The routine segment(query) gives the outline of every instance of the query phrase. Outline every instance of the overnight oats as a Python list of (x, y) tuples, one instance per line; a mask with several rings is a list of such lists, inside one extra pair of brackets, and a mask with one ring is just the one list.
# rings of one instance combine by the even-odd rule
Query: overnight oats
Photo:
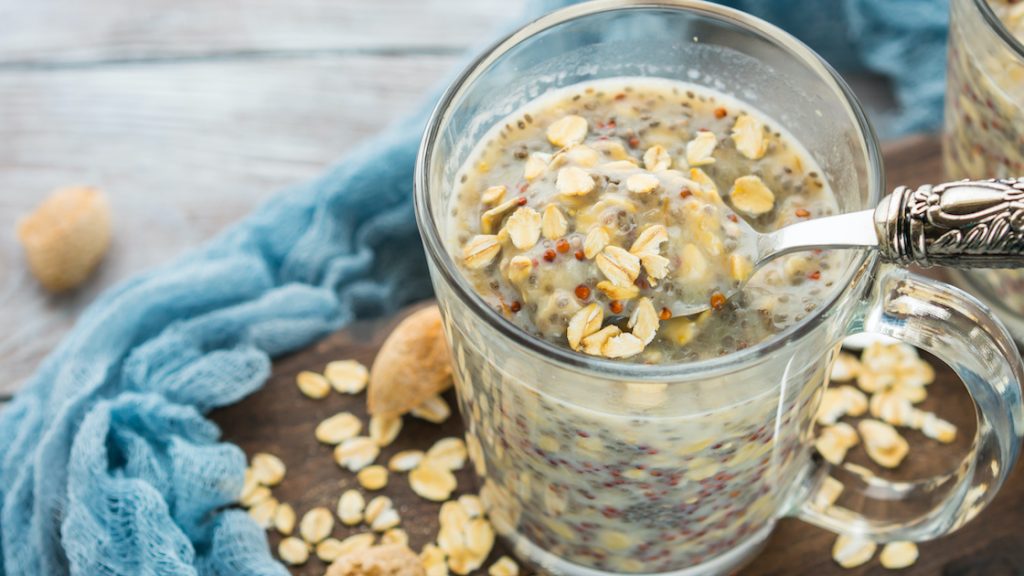
[[(742, 245), (740, 217), (762, 232), (798, 221), (837, 213), (836, 201), (809, 156), (773, 122), (733, 99), (678, 82), (621, 79), (582, 85), (547, 95), (521, 109), (488, 135), (461, 171), (449, 215), (449, 243), (478, 294), (506, 318), (534, 336), (589, 354), (649, 363), (692, 361), (725, 354), (752, 345), (801, 321), (833, 286), (842, 258), (835, 253), (811, 252), (779, 258), (752, 275), (751, 247)], [(672, 318), (674, 301), (706, 301), (709, 311), (690, 317)], [(727, 301), (724, 295), (749, 278), (745, 289)]]
[[(518, 329), (579, 354), (630, 363), (663, 364), (705, 360), (752, 346), (799, 323), (832, 293), (847, 262), (838, 253), (812, 252), (777, 259), (753, 274), (748, 247), (743, 246), (737, 224), (742, 217), (761, 232), (837, 212), (836, 199), (811, 157), (780, 125), (748, 105), (706, 88), (667, 80), (620, 78), (581, 84), (545, 94), (500, 122), (485, 136), (459, 172), (446, 214), (449, 251), (480, 297)], [(728, 552), (770, 526), (806, 466), (812, 419), (825, 374), (821, 357), (792, 359), (784, 381), (768, 387), (760, 378), (726, 384), (711, 378), (683, 393), (669, 393), (665, 382), (628, 382), (602, 389), (569, 385), (540, 371), (532, 381), (507, 376), (517, 358), (503, 356), (468, 334), (453, 338), (456, 378), (471, 457), (482, 479), (482, 495), (497, 529), (538, 561), (549, 555), (586, 567), (615, 572), (662, 572), (700, 564)], [(673, 318), (673, 300), (707, 301), (707, 311)], [(749, 281), (740, 293), (724, 298), (741, 281)], [(454, 319), (455, 330), (469, 330)]]
[[(943, 149), (945, 169), (949, 178), (1014, 178), (1024, 176), (1024, 89), (1024, 3), (994, 0), (985, 5), (985, 0), (954, 0), (951, 5), (948, 76)], [(1000, 311), (1018, 340), (1024, 340), (1024, 272), (1017, 270), (978, 270), (959, 273)]]

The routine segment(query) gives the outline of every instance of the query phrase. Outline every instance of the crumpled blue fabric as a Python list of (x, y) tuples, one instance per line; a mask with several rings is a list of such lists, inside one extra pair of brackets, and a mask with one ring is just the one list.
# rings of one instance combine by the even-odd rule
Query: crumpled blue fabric
[[(272, 358), (306, 345), (357, 318), (389, 313), (430, 293), (426, 265), (415, 226), (411, 198), (414, 161), (428, 106), (374, 139), (317, 180), (284, 191), (219, 237), (169, 263), (118, 285), (96, 300), (17, 397), (0, 414), (0, 576), (137, 575), (281, 576), (288, 573), (270, 554), (263, 531), (232, 505), (241, 487), (245, 457), (237, 447), (219, 441), (219, 430), (203, 414), (247, 396), (266, 382)], [(941, 0), (846, 0), (834, 4), (815, 0), (729, 1), (792, 29), (845, 69), (862, 68), (889, 75), (906, 110), (898, 119), (902, 131), (936, 127), (940, 114), (945, 5)], [(537, 0), (526, 11), (532, 15), (563, 1)]]

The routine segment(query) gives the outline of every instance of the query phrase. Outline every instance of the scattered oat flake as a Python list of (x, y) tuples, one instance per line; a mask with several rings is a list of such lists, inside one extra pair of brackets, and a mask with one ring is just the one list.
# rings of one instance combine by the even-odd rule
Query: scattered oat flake
[(601, 252), (607, 246), (610, 241), (610, 236), (608, 230), (602, 226), (596, 226), (589, 230), (584, 241), (584, 254), (586, 258), (591, 259)]
[(771, 211), (774, 206), (775, 197), (773, 193), (757, 175), (747, 175), (736, 179), (730, 195), (733, 207), (739, 211), (754, 216), (759, 216)]
[(491, 263), (500, 251), (501, 246), (496, 235), (476, 235), (464, 246), (463, 251), (464, 262), (469, 269), (482, 269)]
[(660, 245), (668, 240), (668, 235), (666, 227), (661, 224), (655, 224), (647, 227), (636, 238), (629, 250), (630, 253), (639, 256), (645, 254), (658, 254), (660, 250)]
[(892, 385), (895, 380), (895, 373), (891, 372), (880, 372), (866, 369), (862, 369), (857, 378), (857, 384), (860, 389), (868, 393), (875, 393), (883, 391)]
[(427, 543), (423, 548), (420, 554), (420, 561), (423, 568), (426, 572), (426, 576), (447, 576), (448, 570), (444, 553), (439, 547), (431, 543)]
[(426, 499), (438, 502), (442, 502), (448, 499), (457, 486), (457, 480), (450, 470), (438, 465), (432, 464), (429, 459), (425, 459), (420, 465), (409, 473), (409, 482), (411, 487), (416, 494)]
[(371, 438), (363, 436), (358, 436), (347, 440), (335, 447), (334, 454), (334, 458), (337, 464), (353, 472), (357, 472), (369, 465), (375, 460), (379, 453), (379, 447)]
[(831, 370), (830, 377), (831, 381), (849, 381), (855, 379), (859, 373), (861, 368), (859, 360), (854, 355), (844, 352), (840, 352), (836, 357)]
[(508, 556), (503, 556), (488, 568), (488, 572), (489, 576), (519, 576), (519, 566), (513, 559)]
[(384, 532), (381, 537), (381, 544), (385, 545), (388, 544), (396, 544), (404, 546), (408, 546), (409, 537), (406, 531), (400, 528), (391, 528)]
[(360, 470), (357, 475), (357, 479), (359, 483), (364, 489), (373, 491), (382, 489), (388, 484), (388, 471), (384, 466), (376, 465), (372, 465)]
[(658, 314), (649, 298), (644, 297), (639, 299), (635, 308), (629, 319), (628, 324), (633, 336), (637, 337), (644, 345), (649, 344), (654, 338), (658, 330), (660, 324)]
[(383, 447), (390, 445), (396, 439), (402, 428), (403, 421), (400, 415), (375, 415), (371, 417), (369, 428), (369, 433), (370, 437), (378, 446)]
[(611, 337), (602, 344), (601, 351), (602, 355), (609, 358), (623, 358), (635, 356), (644, 350), (645, 346), (644, 342), (639, 338), (631, 333), (621, 333)]
[(542, 153), (534, 153), (530, 155), (525, 163), (523, 176), (527, 181), (531, 181), (542, 175), (547, 169), (550, 156)]
[(819, 487), (814, 496), (814, 504), (822, 508), (827, 508), (834, 505), (844, 490), (844, 486), (841, 482), (830, 476), (827, 476)]
[(883, 567), (887, 569), (894, 570), (905, 568), (914, 564), (918, 560), (919, 552), (916, 544), (908, 541), (897, 541), (886, 544), (883, 548), (880, 554), (880, 562)]
[(576, 312), (570, 320), (567, 329), (567, 337), (570, 347), (574, 350), (579, 350), (582, 340), (598, 331), (601, 327), (603, 319), (603, 310), (599, 304), (592, 303)]
[(518, 255), (511, 258), (508, 263), (507, 274), (510, 281), (515, 284), (522, 284), (528, 280), (533, 269), (533, 264), (531, 258), (522, 255)]
[(923, 386), (910, 386), (900, 383), (896, 383), (888, 389), (888, 392), (900, 396), (914, 404), (922, 403), (927, 397), (927, 389)]
[(636, 285), (620, 286), (606, 280), (602, 280), (595, 287), (611, 300), (630, 300), (639, 296), (639, 289)]
[(915, 358), (905, 365), (901, 366), (897, 371), (896, 384), (908, 386), (922, 387), (932, 384), (935, 379), (935, 371), (931, 364), (924, 360), (919, 358)]
[(466, 530), (465, 539), (467, 549), (479, 557), (486, 558), (490, 553), (495, 541), (495, 533), (489, 522), (485, 518), (478, 517), (470, 521)]
[(910, 425), (917, 411), (909, 400), (889, 390), (871, 395), (870, 404), (870, 412), (873, 417), (895, 426), (905, 426)]
[(513, 198), (485, 211), (481, 216), (481, 231), (486, 234), (492, 234), (497, 226), (508, 212), (512, 211), (520, 205), (518, 198)]
[(370, 525), (372, 530), (376, 532), (384, 532), (397, 526), (400, 524), (401, 520), (397, 510), (393, 508), (388, 508), (384, 510), (374, 518)]
[(276, 498), (270, 497), (260, 502), (249, 509), (248, 513), (253, 520), (261, 527), (265, 529), (272, 527), (273, 523), (279, 503)]
[(949, 422), (939, 418), (933, 413), (923, 413), (923, 420), (920, 426), (921, 432), (928, 437), (936, 440), (942, 443), (950, 443), (955, 440), (957, 432), (956, 426)]
[(335, 538), (328, 538), (315, 545), (315, 554), (320, 560), (326, 563), (330, 563), (345, 554), (343, 542)]
[(282, 460), (273, 454), (265, 453), (257, 453), (252, 458), (250, 467), (257, 482), (265, 486), (275, 486), (281, 483), (285, 476), (286, 472), (286, 467)]
[(878, 464), (887, 468), (896, 468), (906, 456), (909, 450), (909, 443), (890, 425), (873, 419), (866, 419), (858, 422), (858, 429), (863, 440), (865, 449), (869, 457)]
[(440, 395), (435, 395), (424, 402), (412, 410), (411, 414), (415, 417), (437, 424), (442, 423), (448, 419), (451, 413), (450, 407), (444, 399)]
[(518, 249), (523, 250), (527, 250), (531, 248), (536, 244), (540, 237), (542, 216), (535, 210), (527, 206), (523, 206), (516, 210), (508, 219), (506, 223), (506, 228), (513, 245)]
[(502, 185), (488, 187), (481, 195), (481, 202), (487, 205), (493, 205), (502, 201), (507, 191), (506, 186)]
[(546, 133), (548, 139), (551, 144), (557, 147), (566, 147), (583, 142), (588, 132), (588, 124), (586, 119), (577, 115), (568, 115), (554, 122), (548, 126)]
[(732, 130), (731, 136), (735, 144), (737, 150), (744, 156), (750, 159), (757, 160), (764, 156), (767, 149), (767, 144), (764, 133), (764, 126), (760, 121), (749, 115), (743, 114), (737, 118)]
[(336, 445), (350, 439), (358, 436), (362, 430), (363, 424), (354, 414), (347, 412), (342, 412), (328, 418), (321, 422), (315, 429), (315, 436), (317, 440), (325, 444)]
[(465, 494), (458, 497), (458, 502), (462, 508), (470, 518), (475, 518), (483, 515), (484, 512), (482, 503), (479, 497), (473, 494)]
[(658, 254), (646, 253), (642, 253), (640, 257), (641, 262), (648, 275), (648, 279), (651, 285), (655, 286), (655, 280), (662, 279), (666, 277), (668, 273), (668, 269), (670, 262), (668, 259)]
[(640, 261), (638, 257), (618, 246), (608, 245), (595, 259), (596, 265), (606, 278), (614, 284), (621, 286), (631, 286), (640, 274)]
[(581, 196), (589, 194), (596, 187), (596, 183), (593, 177), (585, 170), (574, 166), (571, 166), (560, 169), (556, 178), (556, 189), (559, 194), (566, 196)]
[(671, 167), (672, 161), (671, 157), (665, 148), (660, 145), (654, 145), (647, 150), (643, 156), (643, 160), (645, 168), (650, 171), (657, 171), (666, 170)]
[(292, 534), (296, 521), (296, 514), (293, 507), (290, 504), (282, 503), (276, 509), (273, 522), (276, 530), (281, 534), (287, 536)]
[(865, 539), (846, 535), (839, 535), (833, 546), (832, 553), (833, 560), (842, 567), (847, 569), (856, 567), (866, 563), (872, 558), (877, 547), (875, 543)]
[(366, 366), (355, 360), (341, 360), (328, 363), (323, 374), (337, 392), (347, 394), (358, 394), (364, 390), (368, 382), (369, 372)]
[(388, 496), (377, 496), (368, 503), (365, 510), (365, 518), (366, 522), (371, 524), (385, 511), (393, 507), (393, 502)]
[(448, 550), (454, 547), (461, 547), (464, 543), (464, 533), (470, 522), (470, 519), (463, 508), (455, 501), (448, 501), (443, 504), (439, 513), (439, 524), (440, 530), (438, 536), (438, 542), (442, 549)]
[(694, 139), (687, 143), (686, 148), (686, 158), (689, 165), (693, 167), (714, 163), (715, 159), (712, 155), (714, 150), (717, 145), (717, 137), (711, 132), (706, 131), (698, 133)]
[(823, 393), (816, 417), (818, 423), (824, 425), (832, 425), (845, 415), (849, 414), (855, 416), (863, 414), (868, 408), (869, 401), (865, 395), (851, 386), (828, 387)]
[(448, 565), (451, 571), (461, 576), (464, 576), (481, 567), (485, 559), (475, 554), (467, 549), (463, 548), (449, 553), (448, 561)]
[(336, 511), (338, 516), (342, 523), (348, 526), (352, 526), (360, 523), (363, 519), (363, 512), (366, 506), (364, 498), (360, 492), (353, 489), (349, 489), (343, 493), (339, 500)]
[(278, 555), (281, 560), (287, 564), (295, 566), (304, 564), (308, 561), (309, 555), (309, 549), (307, 544), (298, 538), (292, 537), (288, 537), (281, 540), (278, 547)]
[(568, 229), (568, 222), (560, 209), (554, 204), (548, 204), (544, 209), (542, 215), (542, 233), (545, 238), (551, 240), (556, 240), (565, 235)]
[(861, 353), (861, 363), (867, 370), (879, 372), (893, 370), (902, 365), (908, 364), (919, 357), (915, 348), (901, 342), (889, 343), (877, 341), (872, 343)]
[(834, 465), (841, 464), (849, 449), (859, 442), (857, 432), (848, 423), (839, 423), (824, 428), (819, 432), (815, 442), (815, 448), (824, 459)]
[(299, 524), (299, 531), (301, 538), (310, 544), (315, 544), (320, 542), (328, 537), (333, 529), (334, 525), (334, 518), (330, 511), (324, 507), (318, 507), (310, 510), (303, 516)]
[(339, 557), (345, 555), (364, 551), (370, 549), (374, 544), (376, 537), (373, 533), (360, 533), (348, 537), (341, 541), (339, 548), (341, 553)]
[(407, 472), (413, 469), (421, 462), (425, 455), (423, 451), (417, 450), (405, 450), (397, 453), (391, 457), (388, 463), (388, 469), (393, 472)]
[(419, 576), (423, 574), (418, 557), (408, 547), (394, 544), (383, 544), (355, 553), (346, 555), (339, 558), (329, 567), (325, 576)]
[(577, 144), (572, 146), (563, 154), (573, 162), (581, 166), (588, 167), (593, 167), (598, 161), (600, 157), (597, 151), (585, 145)]
[(260, 486), (250, 466), (244, 472), (243, 485), (238, 498), (240, 503), (244, 506), (249, 506), (245, 502), (251, 499), (254, 493)]
[(426, 453), (425, 457), (433, 464), (439, 465), (452, 471), (461, 469), (464, 465), (467, 455), (467, 449), (463, 438), (451, 437), (438, 440)]
[(302, 371), (296, 376), (296, 381), (301, 393), (310, 398), (315, 399), (320, 399), (324, 398), (329, 394), (331, 389), (329, 381), (323, 375), (310, 371)]
[(654, 175), (647, 173), (637, 173), (628, 177), (626, 181), (626, 189), (630, 192), (636, 194), (647, 194), (652, 192), (657, 189), (660, 184), (659, 179)]
[(605, 344), (612, 338), (621, 334), (621, 330), (616, 325), (609, 325), (602, 328), (596, 332), (582, 339), (581, 343), (583, 352), (587, 354), (597, 356), (602, 355), (602, 351)]
[(239, 502), (243, 507), (250, 508), (259, 504), (271, 498), (272, 496), (271, 490), (265, 486), (257, 485), (252, 490), (245, 494), (240, 498)]

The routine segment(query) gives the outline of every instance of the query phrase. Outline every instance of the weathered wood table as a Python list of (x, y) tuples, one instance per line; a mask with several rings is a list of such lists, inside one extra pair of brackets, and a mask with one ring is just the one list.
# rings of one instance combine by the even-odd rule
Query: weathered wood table
[[(413, 110), (426, 90), (439, 84), (466, 48), (487, 40), (519, 8), (520, 0), (389, 0), (386, 4), (371, 0), (226, 0), (215, 3), (198, 0), (89, 0), (0, 0), (0, 271), (0, 408), (100, 291), (139, 271), (159, 264), (209, 238), (282, 187), (308, 179), (397, 116)], [(300, 353), (278, 360), (269, 385), (246, 401), (215, 414), (227, 436), (250, 452), (266, 450), (282, 455), (290, 466), (288, 480), (275, 492), (301, 509), (332, 504), (353, 478), (331, 463), (329, 450), (313, 441), (312, 429), (323, 416), (359, 405), (340, 397), (314, 404), (297, 394), (292, 380), (296, 371), (343, 356), (369, 362), (393, 319), (351, 327)], [(11, 233), (15, 222), (54, 187), (80, 183), (98, 185), (112, 197), (116, 244), (96, 276), (76, 294), (58, 298), (43, 295), (28, 275)], [(1024, 479), (1018, 469), (991, 508), (955, 535), (921, 546), (922, 558), (907, 574), (991, 575), (1024, 574), (1024, 548), (1019, 531), (1024, 521)], [(842, 571), (829, 559), (832, 536), (798, 522), (783, 521), (763, 553), (743, 574), (882, 574), (876, 561), (856, 571)], [(941, 452), (909, 434), (919, 463), (957, 453), (971, 429), (972, 409), (949, 369), (941, 369), (927, 407), (962, 427), (961, 442)], [(890, 184), (914, 184), (941, 178), (937, 140), (914, 139), (886, 145)], [(414, 544), (420, 545), (436, 532), (436, 506), (414, 497), (400, 477), (386, 490), (397, 501)], [(409, 419), (403, 438), (436, 438), (460, 432), (457, 416), (441, 427)], [(316, 574), (323, 569), (315, 560), (295, 573)], [(470, 489), (468, 471), (460, 479), (461, 488)]]

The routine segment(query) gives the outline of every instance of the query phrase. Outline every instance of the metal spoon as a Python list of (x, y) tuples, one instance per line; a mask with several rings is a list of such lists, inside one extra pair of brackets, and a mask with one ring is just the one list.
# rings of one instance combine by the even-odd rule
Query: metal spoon
[[(738, 222), (742, 231), (739, 252), (751, 258), (755, 270), (774, 259), (790, 253), (815, 249), (873, 249), (878, 251), (881, 260), (901, 265), (942, 266), (961, 268), (1024, 268), (1024, 178), (950, 182), (938, 185), (924, 185), (915, 189), (899, 186), (873, 209), (814, 219), (790, 225), (770, 233), (759, 233), (744, 221)], [(711, 307), (710, 300), (702, 294), (699, 299), (687, 295), (667, 305), (673, 316), (693, 315)], [(728, 299), (743, 288), (742, 282), (720, 292)]]

